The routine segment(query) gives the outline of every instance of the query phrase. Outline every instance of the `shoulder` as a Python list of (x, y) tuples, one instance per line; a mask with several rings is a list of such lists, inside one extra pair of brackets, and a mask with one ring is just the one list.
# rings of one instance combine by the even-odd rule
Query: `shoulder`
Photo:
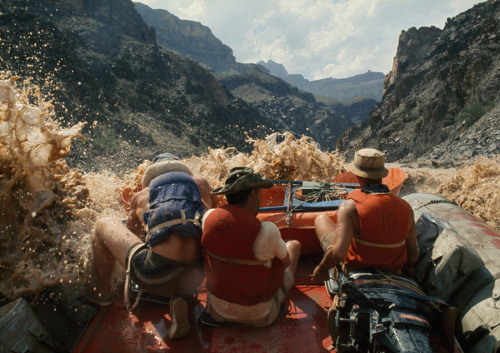
[(198, 186), (199, 187), (209, 187), (209, 183), (207, 179), (201, 176), (197, 175), (192, 177), (195, 182)]
[(340, 204), (338, 212), (341, 213), (348, 214), (357, 212), (356, 205), (355, 201), (351, 199), (345, 201)]
[(208, 210), (204, 213), (203, 217), (203, 221), (208, 218), (211, 214), (213, 214), (214, 211), (217, 210), (216, 208), (212, 208)]
[(399, 204), (400, 205), (408, 210), (413, 214), (413, 209), (411, 205), (404, 199), (398, 196), (394, 195), (394, 198)]
[(149, 196), (150, 188), (146, 187), (141, 190), (133, 195), (131, 199), (131, 206), (145, 206), (141, 204), (149, 202)]
[(261, 221), (261, 226), (260, 233), (261, 233), (268, 236), (277, 236), (275, 235), (281, 236), (278, 228), (275, 223), (264, 221), (262, 223)]

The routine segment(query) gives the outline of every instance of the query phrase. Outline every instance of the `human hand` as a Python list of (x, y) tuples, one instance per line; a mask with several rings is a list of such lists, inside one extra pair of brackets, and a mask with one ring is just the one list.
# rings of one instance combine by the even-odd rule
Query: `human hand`
[(414, 268), (412, 267), (406, 267), (408, 268), (403, 268), (403, 272), (402, 270), (403, 275), (407, 276), (408, 277), (413, 278), (414, 276)]
[(317, 266), (313, 272), (313, 276), (315, 280), (320, 281), (325, 281), (329, 279), (330, 278), (329, 273), (329, 269), (325, 269), (320, 265), (318, 266)]

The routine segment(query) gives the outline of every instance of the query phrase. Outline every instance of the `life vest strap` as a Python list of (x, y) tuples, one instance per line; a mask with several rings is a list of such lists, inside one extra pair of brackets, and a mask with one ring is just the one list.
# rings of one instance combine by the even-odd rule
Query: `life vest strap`
[(181, 210), (181, 218), (170, 220), (162, 223), (156, 226), (151, 229), (147, 228), (148, 239), (149, 239), (150, 234), (155, 232), (160, 229), (172, 226), (174, 225), (181, 224), (185, 225), (189, 222), (195, 224), (196, 226), (201, 227), (200, 221), (200, 213), (196, 213), (195, 218), (193, 219), (187, 219), (184, 210)]
[(261, 266), (267, 263), (267, 261), (254, 260), (244, 259), (239, 259), (216, 254), (208, 250), (205, 250), (208, 255), (213, 258), (220, 261), (233, 264), (244, 265), (257, 266)]
[(366, 246), (380, 248), (397, 248), (402, 246), (405, 245), (406, 241), (406, 239), (398, 243), (386, 244), (382, 244), (370, 242), (357, 238), (353, 238), (355, 242)]
[(129, 288), (130, 280), (130, 271), (132, 259), (135, 253), (143, 246), (144, 246), (144, 243), (137, 243), (130, 249), (128, 259), (126, 266), (126, 276), (124, 288), (124, 301), (128, 310), (131, 311), (136, 307), (139, 301), (142, 294), (142, 288), (140, 291), (133, 305), (131, 307), (130, 304)]

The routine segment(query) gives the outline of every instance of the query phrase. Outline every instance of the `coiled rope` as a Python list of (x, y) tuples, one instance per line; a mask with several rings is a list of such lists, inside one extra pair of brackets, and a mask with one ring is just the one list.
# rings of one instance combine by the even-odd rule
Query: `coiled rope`
[(311, 203), (323, 201), (327, 201), (338, 200), (344, 198), (347, 194), (347, 190), (342, 184), (327, 182), (322, 182), (318, 185), (313, 188), (313, 191), (306, 195), (304, 195), (305, 197), (299, 204), (292, 208), (292, 199), (291, 184), (289, 181), (288, 186), (288, 202), (287, 211), (283, 217), (279, 220), (273, 223), (278, 223), (284, 220), (289, 225), (291, 224), (292, 214), (305, 203)]

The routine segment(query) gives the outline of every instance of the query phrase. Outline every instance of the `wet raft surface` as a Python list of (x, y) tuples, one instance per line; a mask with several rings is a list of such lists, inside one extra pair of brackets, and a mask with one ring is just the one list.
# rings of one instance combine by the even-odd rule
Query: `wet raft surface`
[(327, 311), (332, 302), (322, 282), (314, 282), (308, 276), (320, 260), (321, 256), (302, 256), (289, 298), (285, 303), (288, 310), (278, 318), (274, 324), (266, 328), (234, 327), (219, 327), (212, 329), (201, 327), (198, 321), (206, 303), (206, 291), (202, 287), (197, 301), (189, 304), (189, 318), (192, 329), (188, 336), (177, 340), (168, 340), (167, 335), (170, 326), (169, 305), (142, 301), (133, 312), (129, 313), (122, 301), (101, 309), (74, 350), (74, 353), (93, 352), (216, 352), (220, 353), (239, 352), (268, 353), (279, 352), (296, 353), (303, 352), (327, 352), (332, 342), (327, 329)]

